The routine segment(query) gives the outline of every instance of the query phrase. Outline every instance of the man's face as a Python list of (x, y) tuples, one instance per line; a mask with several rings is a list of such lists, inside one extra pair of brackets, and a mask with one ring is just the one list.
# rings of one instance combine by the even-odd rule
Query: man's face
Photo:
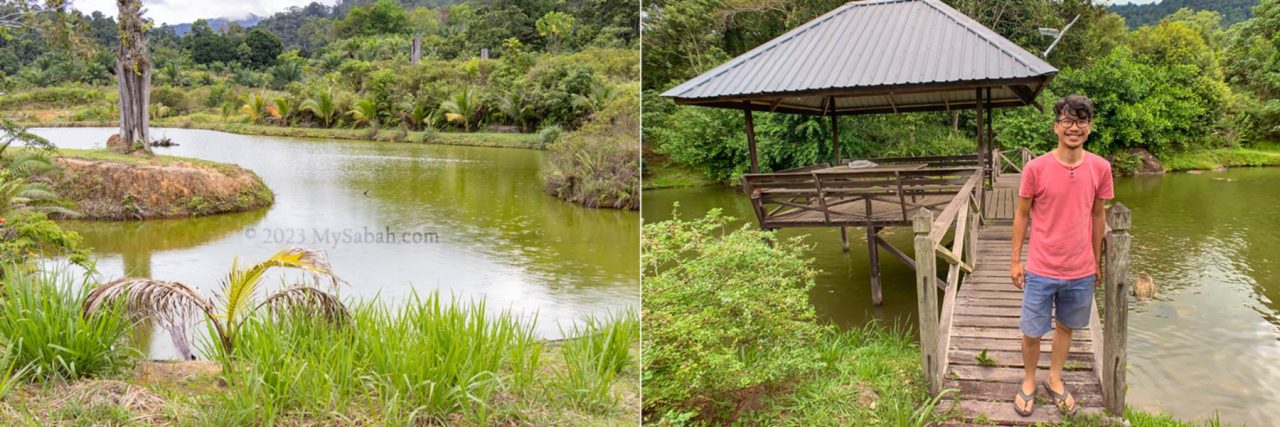
[(1075, 115), (1070, 112), (1065, 112), (1057, 118), (1054, 124), (1054, 131), (1058, 135), (1059, 141), (1065, 144), (1068, 148), (1075, 149), (1081, 147), (1087, 139), (1091, 129), (1091, 124), (1089, 120), (1084, 120), (1078, 119)]

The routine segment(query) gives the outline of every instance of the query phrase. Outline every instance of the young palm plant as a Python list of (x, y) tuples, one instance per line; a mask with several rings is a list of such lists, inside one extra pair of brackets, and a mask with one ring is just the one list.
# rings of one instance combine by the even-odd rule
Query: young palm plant
[(295, 113), (295, 109), (291, 100), (286, 97), (275, 98), (273, 105), (267, 107), (267, 111), (273, 120), (282, 125), (286, 126), (290, 125), (291, 120)]
[(352, 109), (348, 113), (357, 124), (365, 124), (377, 126), (377, 108), (375, 103), (370, 99), (365, 98), (358, 101), (352, 105)]
[(261, 123), (265, 117), (267, 102), (264, 96), (256, 94), (248, 94), (242, 100), (243, 104), (241, 107), (241, 112), (249, 116), (253, 123)]
[(338, 108), (331, 91), (318, 92), (315, 97), (304, 100), (300, 105), (299, 109), (303, 111), (307, 111), (314, 115), (321, 120), (326, 128), (330, 127)]
[[(230, 356), (236, 341), (236, 336), (245, 320), (251, 313), (264, 308), (286, 307), (313, 310), (329, 320), (345, 320), (349, 316), (345, 305), (333, 294), (319, 287), (321, 280), (328, 281), (333, 289), (342, 281), (333, 274), (323, 253), (299, 248), (290, 248), (278, 252), (266, 260), (246, 268), (240, 268), (237, 262), (233, 262), (231, 271), (222, 283), (221, 295), (214, 299), (208, 298), (192, 287), (178, 282), (126, 277), (100, 285), (90, 293), (84, 304), (85, 315), (107, 309), (117, 300), (124, 299), (127, 309), (136, 315), (153, 317), (161, 327), (169, 331), (181, 356), (187, 359), (193, 358), (194, 354), (186, 338), (185, 324), (194, 316), (203, 315), (216, 339), (217, 351)], [(265, 272), (274, 267), (297, 269), (309, 273), (316, 283), (297, 284), (275, 292), (254, 305), (254, 296), (259, 293), (259, 285)]]
[(454, 95), (445, 101), (441, 103), (440, 109), (444, 111), (451, 122), (456, 121), (460, 121), (464, 127), (464, 131), (469, 132), (472, 124), (475, 120), (480, 111), (481, 105), (480, 99), (472, 89), (468, 88), (461, 92)]

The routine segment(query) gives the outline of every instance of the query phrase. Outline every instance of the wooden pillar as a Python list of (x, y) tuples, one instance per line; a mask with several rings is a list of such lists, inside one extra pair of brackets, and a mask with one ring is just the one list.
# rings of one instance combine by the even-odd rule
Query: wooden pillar
[(838, 136), (838, 116), (832, 114), (831, 117), (832, 141), (833, 149), (833, 157), (834, 161), (832, 166), (839, 166), (842, 162), (840, 152), (840, 146)]
[(923, 371), (925, 377), (928, 381), (931, 394), (936, 395), (940, 389), (938, 372), (944, 368), (939, 365), (938, 332), (939, 328), (938, 303), (937, 298), (935, 242), (929, 237), (935, 215), (928, 209), (920, 209), (913, 218), (913, 222), (917, 288), (919, 332)]
[(883, 300), (880, 276), (880, 266), (876, 241), (878, 228), (870, 224), (867, 228), (867, 237), (872, 293), (872, 299), (873, 305), (880, 306)]
[(1104, 299), (1105, 317), (1103, 321), (1104, 334), (1103, 349), (1102, 386), (1104, 405), (1112, 414), (1123, 414), (1125, 402), (1127, 350), (1127, 328), (1129, 284), (1128, 275), (1130, 236), (1127, 231), (1130, 227), (1131, 212), (1121, 204), (1117, 203), (1108, 211), (1108, 222), (1112, 229), (1105, 238), (1106, 244), (1104, 267)]
[(749, 102), (744, 102), (745, 124), (749, 151), (751, 166), (751, 173), (759, 173), (759, 168), (757, 156), (753, 117), (752, 112), (749, 108)]
[[(989, 149), (986, 145), (984, 128), (983, 101), (983, 91), (979, 87), (976, 91), (976, 106), (975, 110), (977, 126), (976, 133), (977, 137), (979, 168), (983, 171), (982, 178), (979, 183), (981, 189), (986, 189), (987, 170), (987, 163), (986, 158), (990, 155)], [(985, 206), (986, 202), (985, 191), (980, 191), (979, 203), (981, 211), (985, 213)]]
[(987, 157), (984, 166), (987, 170), (987, 174), (990, 179), (987, 189), (994, 186), (995, 175), (992, 169), (993, 158), (992, 151), (998, 149), (994, 138), (993, 121), (991, 102), (991, 89), (989, 86), (986, 90), (986, 98), (984, 104), (986, 111), (985, 117), (986, 129), (986, 133)]
[(847, 226), (842, 226), (840, 227), (842, 242), (842, 249), (845, 253), (849, 251), (849, 244), (847, 232)]

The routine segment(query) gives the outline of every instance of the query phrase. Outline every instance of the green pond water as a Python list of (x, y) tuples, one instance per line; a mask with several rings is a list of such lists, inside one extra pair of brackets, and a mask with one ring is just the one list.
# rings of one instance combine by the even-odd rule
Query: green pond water
[[(1204, 419), (1218, 412), (1223, 422), (1255, 426), (1274, 425), (1280, 418), (1280, 168), (1237, 168), (1228, 172), (1123, 178), (1116, 179), (1116, 200), (1133, 210), (1131, 273), (1145, 272), (1153, 278), (1160, 292), (1155, 301), (1131, 301), (1128, 348), (1128, 404), (1142, 409), (1165, 412), (1186, 419)], [(814, 266), (821, 270), (810, 298), (823, 320), (844, 326), (862, 325), (876, 319), (914, 329), (916, 305), (913, 271), (882, 250), (880, 255), (885, 300), (879, 308), (871, 304), (865, 230), (850, 229), (851, 251), (842, 253), (838, 229), (785, 229), (779, 233), (784, 236), (808, 235)], [(642, 212), (645, 223), (672, 218), (672, 204), (679, 202), (679, 216), (690, 219), (716, 207), (754, 227), (756, 222), (747, 199), (738, 188), (702, 187), (645, 191)], [(910, 228), (891, 228), (881, 232), (890, 243), (912, 254)]]
[[(559, 337), (561, 328), (584, 315), (604, 313), (638, 305), (639, 214), (633, 211), (585, 208), (548, 196), (537, 174), (544, 165), (542, 153), (532, 150), (353, 141), (311, 140), (239, 135), (203, 130), (153, 129), (153, 137), (167, 136), (180, 146), (156, 149), (158, 153), (238, 164), (257, 173), (276, 194), (275, 205), (261, 210), (188, 219), (133, 221), (61, 221), (67, 228), (79, 232), (97, 257), (98, 277), (105, 280), (128, 274), (184, 282), (212, 295), (237, 257), (242, 263), (257, 262), (286, 247), (298, 246), (325, 250), (335, 272), (348, 283), (338, 290), (347, 300), (378, 299), (392, 304), (433, 291), (466, 299), (486, 299), (489, 311), (508, 310), (527, 318), (537, 314), (537, 331), (545, 337)], [(114, 128), (40, 128), (32, 131), (65, 148), (101, 148)], [(175, 356), (167, 333), (155, 333), (150, 339), (151, 357), (163, 358)], [(299, 278), (298, 274), (278, 273), (263, 280), (269, 289)], [(410, 237), (394, 243), (365, 237), (388, 232)]]

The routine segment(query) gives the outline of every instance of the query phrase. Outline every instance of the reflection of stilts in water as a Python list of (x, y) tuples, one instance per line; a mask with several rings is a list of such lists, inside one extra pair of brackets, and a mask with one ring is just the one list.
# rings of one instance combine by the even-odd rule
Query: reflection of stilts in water
[(131, 277), (142, 277), (151, 278), (151, 251), (147, 250), (141, 250), (139, 251), (124, 251), (121, 253), (123, 274)]

